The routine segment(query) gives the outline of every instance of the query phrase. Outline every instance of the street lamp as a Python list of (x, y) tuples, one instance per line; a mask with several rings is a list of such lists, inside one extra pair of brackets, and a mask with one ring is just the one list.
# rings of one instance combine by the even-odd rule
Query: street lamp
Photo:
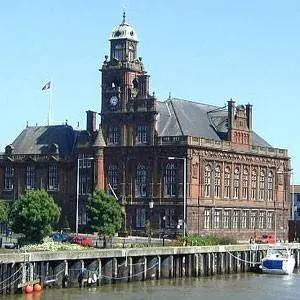
[(77, 235), (78, 233), (78, 228), (79, 210), (79, 182), (80, 162), (83, 161), (90, 160), (94, 160), (94, 158), (92, 157), (84, 157), (82, 158), (77, 158), (77, 176), (76, 193), (76, 216), (75, 231)]
[(184, 184), (183, 189), (183, 226), (183, 236), (185, 239), (186, 235), (186, 221), (187, 197), (186, 189), (187, 183), (187, 161), (185, 157), (168, 157), (169, 160), (183, 160), (184, 166), (183, 165), (184, 170), (183, 175), (184, 179), (183, 177)]

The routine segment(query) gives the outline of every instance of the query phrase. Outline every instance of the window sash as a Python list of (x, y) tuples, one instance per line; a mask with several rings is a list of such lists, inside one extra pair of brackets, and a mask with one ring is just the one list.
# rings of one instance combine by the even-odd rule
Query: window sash
[(146, 209), (144, 208), (137, 208), (136, 211), (136, 228), (144, 228), (146, 223)]
[(5, 167), (4, 182), (4, 189), (7, 190), (13, 190), (13, 182), (14, 172), (14, 168), (10, 166), (6, 166), (8, 167)]
[(58, 182), (59, 184), (58, 175), (58, 167), (56, 165), (52, 165), (48, 167), (48, 189), (51, 190), (58, 190)]
[(27, 166), (26, 169), (26, 189), (33, 189), (35, 186), (35, 168), (32, 166)]

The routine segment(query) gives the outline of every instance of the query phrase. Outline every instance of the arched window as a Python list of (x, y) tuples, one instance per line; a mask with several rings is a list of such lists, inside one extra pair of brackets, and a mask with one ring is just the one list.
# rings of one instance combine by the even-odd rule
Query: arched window
[(136, 171), (136, 191), (135, 193), (136, 197), (146, 197), (147, 195), (147, 171), (145, 166), (141, 164), (138, 164)]
[(108, 168), (108, 182), (111, 186), (111, 187), (114, 191), (118, 190), (119, 178), (119, 171), (117, 165), (109, 165)]
[(273, 172), (271, 171), (268, 172), (267, 185), (267, 199), (270, 201), (274, 200), (273, 199), (274, 181)]
[(265, 198), (265, 173), (262, 169), (260, 172), (259, 183), (259, 200), (264, 200)]
[(252, 171), (252, 177), (251, 186), (252, 194), (251, 192), (252, 196), (252, 199), (255, 200), (257, 199), (257, 171), (258, 170), (254, 169)]
[(211, 195), (211, 167), (210, 165), (206, 165), (205, 169), (204, 180), (204, 196), (206, 197), (210, 197)]
[(221, 173), (220, 166), (216, 166), (215, 170), (214, 183), (214, 197), (218, 198), (220, 197), (221, 183)]
[(232, 196), (236, 199), (240, 198), (239, 197), (240, 183), (240, 172), (239, 168), (235, 168), (234, 173), (234, 196)]
[(176, 194), (176, 167), (174, 163), (169, 163), (166, 165), (165, 174), (165, 193), (167, 196), (174, 197)]
[(226, 167), (225, 169), (224, 178), (224, 198), (230, 198), (230, 194), (231, 178), (231, 172), (230, 167)]
[(247, 168), (244, 168), (243, 172), (242, 187), (242, 197), (243, 199), (247, 199), (248, 198), (249, 184), (249, 172)]

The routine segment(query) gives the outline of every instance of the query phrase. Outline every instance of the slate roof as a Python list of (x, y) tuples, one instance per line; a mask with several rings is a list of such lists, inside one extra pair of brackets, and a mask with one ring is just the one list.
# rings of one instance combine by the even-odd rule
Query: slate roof
[[(157, 129), (158, 136), (193, 136), (216, 140), (226, 140), (228, 132), (227, 126), (228, 116), (227, 108), (185, 100), (183, 99), (172, 98), (165, 101), (157, 101), (157, 109), (158, 113), (156, 130)], [(257, 134), (258, 133), (253, 132), (253, 145), (265, 147), (271, 147), (271, 145)]]
[[(228, 115), (227, 108), (180, 99), (173, 98), (165, 101), (157, 101), (156, 107), (158, 111), (156, 129), (159, 136), (188, 136), (201, 137), (218, 141), (227, 140), (228, 128), (227, 130)], [(14, 154), (48, 154), (57, 148), (59, 155), (69, 155), (73, 153), (75, 148), (99, 147), (106, 146), (101, 129), (95, 135), (85, 130), (77, 131), (68, 125), (54, 125), (50, 126), (29, 126), (24, 129), (11, 145)], [(271, 145), (253, 131), (253, 145), (265, 147), (271, 147)]]
[(51, 148), (53, 149), (53, 146), (57, 146), (59, 153), (64, 155), (68, 155), (72, 153), (76, 137), (76, 133), (71, 126), (65, 125), (56, 125), (54, 126), (29, 126), (24, 129), (21, 133), (14, 141), (11, 145), (14, 150), (14, 154), (48, 154)]

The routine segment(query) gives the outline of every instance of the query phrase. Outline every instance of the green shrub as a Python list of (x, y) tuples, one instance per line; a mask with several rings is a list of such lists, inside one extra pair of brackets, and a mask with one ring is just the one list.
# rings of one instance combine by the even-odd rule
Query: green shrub
[(237, 244), (237, 241), (233, 237), (225, 236), (207, 235), (209, 236), (199, 236), (195, 234), (187, 236), (188, 237), (183, 238), (181, 235), (178, 239), (176, 243), (178, 245), (202, 246), (220, 245)]

